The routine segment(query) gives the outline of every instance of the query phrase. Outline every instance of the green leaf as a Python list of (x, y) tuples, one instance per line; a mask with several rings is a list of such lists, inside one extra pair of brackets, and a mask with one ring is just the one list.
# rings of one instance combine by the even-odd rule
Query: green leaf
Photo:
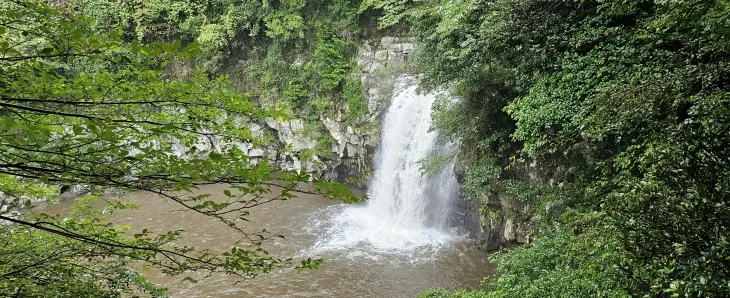
[(56, 50), (53, 48), (46, 48), (42, 49), (39, 53), (42, 55), (46, 55), (54, 52)]
[(78, 125), (74, 125), (73, 127), (72, 125), (72, 130), (75, 135), (81, 135), (83, 133), (83, 129), (82, 127)]

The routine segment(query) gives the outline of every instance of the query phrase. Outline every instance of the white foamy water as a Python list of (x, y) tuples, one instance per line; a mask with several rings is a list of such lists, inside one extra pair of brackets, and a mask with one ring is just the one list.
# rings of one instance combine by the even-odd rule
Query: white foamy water
[(453, 175), (453, 165), (449, 165), (434, 175), (422, 175), (419, 162), (444, 150), (439, 145), (437, 132), (431, 131), (431, 107), (437, 96), (436, 93), (417, 94), (413, 77), (402, 76), (397, 82), (391, 104), (386, 113), (381, 128), (382, 133), (380, 147), (376, 157), (376, 165), (373, 179), (368, 188), (369, 201), (362, 206), (331, 207), (320, 218), (331, 218), (323, 222), (312, 222), (313, 229), (326, 231), (315, 246), (315, 250), (350, 250), (355, 249), (380, 253), (402, 253), (406, 251), (429, 251), (438, 248), (459, 238), (457, 233), (449, 227), (449, 222), (451, 201), (457, 196), (458, 184)]

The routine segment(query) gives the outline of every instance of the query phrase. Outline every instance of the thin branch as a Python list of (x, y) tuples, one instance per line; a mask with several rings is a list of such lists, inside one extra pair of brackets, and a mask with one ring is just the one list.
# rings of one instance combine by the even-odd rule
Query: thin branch
[[(119, 242), (116, 243), (98, 240), (93, 239), (87, 236), (66, 230), (63, 230), (46, 227), (47, 222), (34, 223), (2, 215), (0, 215), (0, 220), (4, 220), (13, 223), (31, 227), (43, 231), (79, 241), (90, 244), (97, 244), (112, 247), (144, 251), (149, 251), (157, 253), (165, 253), (183, 258), (189, 260), (212, 266), (219, 266), (219, 264), (212, 263), (208, 261), (181, 253), (161, 248), (149, 247), (130, 245)], [(51, 224), (55, 227), (58, 226)]]

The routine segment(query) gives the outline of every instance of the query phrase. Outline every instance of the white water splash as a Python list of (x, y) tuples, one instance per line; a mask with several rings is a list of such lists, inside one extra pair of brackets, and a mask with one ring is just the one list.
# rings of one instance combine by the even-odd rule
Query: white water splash
[(315, 250), (350, 250), (354, 248), (381, 253), (401, 253), (405, 251), (429, 251), (450, 243), (459, 238), (455, 232), (449, 228), (450, 206), (458, 191), (458, 185), (453, 175), (453, 165), (449, 165), (434, 175), (422, 175), (419, 162), (440, 151), (437, 143), (438, 133), (429, 130), (432, 124), (431, 107), (438, 94), (417, 94), (413, 77), (402, 76), (397, 82), (392, 101), (383, 119), (381, 144), (376, 157), (376, 166), (373, 179), (370, 184), (368, 194), (370, 200), (363, 206), (334, 207), (321, 216), (333, 218), (328, 222), (313, 222), (311, 228), (320, 232), (324, 231), (324, 235), (315, 246)]

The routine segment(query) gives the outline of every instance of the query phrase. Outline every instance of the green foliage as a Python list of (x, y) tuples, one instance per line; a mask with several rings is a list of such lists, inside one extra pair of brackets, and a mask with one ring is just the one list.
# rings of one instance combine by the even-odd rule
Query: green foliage
[(514, 196), (517, 200), (523, 201), (538, 198), (541, 193), (541, 186), (534, 183), (530, 183), (514, 179), (506, 179), (498, 181), (503, 193)]
[(4, 174), (0, 174), (0, 188), (4, 195), (22, 200), (45, 201), (51, 201), (55, 200), (55, 195), (57, 192), (58, 187), (37, 181), (23, 181), (11, 175)]
[[(269, 107), (288, 106), (288, 116), (305, 119), (308, 123), (315, 123), (326, 117), (346, 120), (348, 125), (355, 127), (365, 124), (367, 109), (361, 84), (352, 74), (356, 69), (354, 59), (357, 48), (354, 41), (362, 31), (359, 20), (359, 1), (319, 1), (291, 0), (275, 2), (247, 0), (221, 0), (198, 2), (183, 0), (125, 1), (114, 4), (101, 0), (72, 0), (69, 7), (74, 11), (97, 18), (99, 22), (93, 28), (103, 31), (122, 26), (124, 38), (145, 41), (162, 41), (181, 38), (183, 46), (192, 41), (198, 41), (200, 52), (195, 61), (187, 64), (176, 62), (165, 69), (174, 76), (186, 77), (195, 65), (202, 66), (216, 74), (229, 74), (231, 87), (250, 95), (250, 99)], [(302, 152), (302, 156), (314, 155), (331, 156), (332, 138), (322, 135), (314, 152)]]
[(502, 169), (496, 164), (494, 159), (483, 157), (477, 163), (477, 164), (467, 170), (467, 174), (463, 184), (463, 188), (466, 198), (473, 199), (488, 195), (489, 191), (494, 191), (488, 183), (499, 178)]
[[(579, 221), (580, 215), (558, 223), (548, 221), (534, 244), (505, 253), (495, 260), (501, 271), (487, 292), (497, 296), (520, 297), (569, 296), (724, 297), (730, 295), (726, 248), (728, 236), (728, 151), (730, 46), (729, 5), (722, 1), (488, 1), (484, 2), (430, 1), (418, 5), (406, 13), (422, 46), (416, 54), (427, 88), (452, 83), (461, 102), (436, 104), (434, 126), (462, 141), (462, 158), (466, 166), (465, 192), (468, 196), (483, 195), (488, 191), (513, 196), (519, 201), (546, 205), (554, 201), (579, 214), (601, 214), (601, 222), (587, 222), (584, 229), (569, 232), (552, 227)], [(604, 262), (596, 265), (592, 256)]]
[(282, 104), (290, 105), (293, 112), (290, 116), (316, 121), (326, 115), (332, 118), (344, 118), (353, 126), (365, 111), (359, 84), (350, 83), (349, 78), (354, 71), (355, 40), (362, 31), (359, 21), (359, 1), (288, 0), (275, 2), (252, 0), (219, 0), (198, 2), (186, 0), (123, 1), (118, 3), (111, 3), (105, 0), (70, 0), (70, 9), (95, 18), (100, 21), (93, 27), (102, 33), (122, 26), (124, 39), (135, 39), (143, 42), (181, 40), (183, 45), (195, 41), (199, 42), (201, 52), (194, 63), (185, 64), (177, 63), (166, 70), (178, 76), (186, 76), (191, 70), (192, 65), (200, 65), (216, 74), (230, 74), (233, 88), (249, 93), (259, 102), (272, 107)]
[(447, 154), (437, 154), (419, 161), (419, 169), (422, 175), (432, 176), (436, 174), (441, 170), (445, 168), (448, 164), (454, 161), (455, 157), (453, 154), (445, 155)]
[(334, 154), (333, 146), (335, 141), (332, 136), (328, 134), (324, 134), (322, 137), (317, 139), (317, 143), (315, 148), (315, 152), (320, 156), (327, 158), (328, 157), (332, 157)]
[(541, 237), (534, 243), (506, 252), (497, 253), (491, 257), (492, 261), (498, 264), (498, 274), (486, 281), (486, 291), (489, 297), (630, 297), (622, 288), (620, 272), (614, 265), (619, 259), (616, 248), (617, 244), (607, 234), (594, 231), (586, 231), (578, 235), (563, 231), (555, 231), (547, 237)]
[(464, 118), (467, 114), (463, 111), (466, 107), (460, 102), (456, 102), (444, 97), (437, 98), (432, 107), (432, 115), (433, 127), (438, 128), (441, 135), (446, 138), (453, 140), (458, 139), (460, 135), (464, 133), (461, 125), (468, 120)]
[(343, 199), (346, 203), (352, 203), (361, 202), (367, 199), (366, 197), (358, 197), (352, 194), (352, 193), (347, 186), (339, 183), (320, 180), (315, 185), (315, 190), (325, 193), (327, 197), (334, 198), (339, 198)]
[[(32, 200), (50, 199), (55, 193), (55, 185), (89, 185), (95, 188), (94, 197), (80, 200), (71, 217), (64, 219), (41, 215), (18, 219), (0, 213), (0, 286), (0, 292), (22, 297), (127, 297), (139, 291), (155, 296), (163, 296), (164, 290), (153, 286), (132, 269), (132, 265), (156, 268), (167, 274), (188, 274), (195, 271), (218, 272), (249, 278), (283, 267), (314, 270), (322, 260), (307, 260), (300, 265), (272, 256), (258, 246), (272, 234), (242, 229), (249, 209), (267, 202), (292, 198), (311, 177), (307, 173), (281, 171), (264, 160), (253, 165), (235, 144), (240, 142), (256, 144), (266, 141), (251, 134), (249, 123), (287, 116), (281, 110), (262, 108), (250, 95), (229, 90), (226, 76), (215, 77), (195, 68), (185, 76), (171, 76), (165, 71), (171, 61), (187, 63), (200, 52), (198, 44), (127, 41), (120, 30), (99, 31), (99, 24), (86, 17), (59, 11), (40, 1), (23, 0), (0, 3), (0, 105), (0, 193), (24, 201), (23, 206), (30, 209)], [(174, 245), (182, 231), (128, 234), (127, 228), (106, 222), (92, 209), (91, 200), (100, 200), (98, 195), (109, 189), (150, 192), (177, 204), (189, 212), (201, 213), (225, 224), (251, 242), (224, 253)], [(170, 25), (172, 19), (190, 16), (199, 10), (198, 4), (127, 1), (123, 5), (146, 5), (137, 11), (146, 26)], [(223, 191), (226, 201), (211, 200), (208, 194), (190, 195), (191, 191), (209, 183), (228, 183), (231, 189)], [(358, 201), (345, 186), (328, 182), (317, 187), (329, 197)], [(222, 46), (225, 24), (203, 26), (204, 40), (214, 47)], [(101, 212), (134, 207), (125, 203), (110, 202)], [(281, 186), (281, 193), (271, 194), (270, 186)]]
[(228, 37), (226, 34), (224, 26), (219, 24), (205, 24), (200, 29), (200, 34), (197, 38), (197, 42), (201, 45), (201, 50), (205, 52), (216, 52), (224, 50), (228, 44)]
[(486, 218), (490, 218), (493, 222), (500, 223), (505, 219), (503, 212), (499, 211), (494, 211), (490, 210), (489, 206), (485, 204), (479, 208), (479, 213), (485, 217)]
[(306, 5), (307, 1), (305, 0), (285, 0), (279, 2), (279, 7), (271, 13), (266, 15), (263, 19), (267, 29), (266, 32), (267, 36), (274, 38), (280, 37), (286, 40), (295, 36), (300, 38), (304, 38), (304, 20), (299, 11)]
[[(315, 122), (305, 124), (304, 131), (302, 132), (304, 137), (308, 139), (316, 140), (316, 146), (311, 150), (311, 154), (327, 158), (332, 157), (334, 153), (333, 146), (335, 140), (333, 138), (330, 134), (327, 129), (322, 122), (315, 121)], [(308, 152), (305, 151), (305, 157)]]
[(310, 162), (314, 162), (315, 150), (311, 149), (302, 149), (297, 152), (297, 156), (300, 160)]
[(439, 289), (434, 289), (421, 293), (417, 298), (488, 298), (487, 294), (482, 292), (476, 291), (466, 291), (462, 290), (454, 291), (450, 291)]
[[(101, 246), (90, 241), (85, 241), (48, 233), (38, 229), (21, 225), (0, 224), (0, 233), (5, 241), (0, 251), (0, 272), (4, 274), (0, 278), (0, 293), (28, 297), (121, 297), (122, 292), (137, 291), (155, 297), (166, 297), (164, 288), (160, 288), (147, 281), (142, 275), (130, 269), (135, 261), (153, 257), (154, 253), (126, 248), (136, 246), (164, 245), (175, 239), (157, 241), (148, 235), (132, 238), (124, 237), (125, 228), (121, 227), (111, 227), (97, 216), (87, 215), (59, 220), (42, 215), (35, 220), (49, 228), (55, 228), (82, 235), (97, 235), (109, 241), (114, 241), (116, 246)], [(123, 258), (115, 257), (123, 254)]]
[(344, 85), (342, 93), (343, 100), (347, 107), (347, 115), (348, 123), (353, 126), (363, 119), (362, 118), (367, 114), (368, 110), (361, 81), (358, 79), (354, 80), (350, 79)]
[(380, 15), (378, 19), (378, 28), (385, 28), (393, 26), (401, 22), (406, 16), (408, 12), (409, 2), (411, 1), (403, 0), (365, 0), (360, 5), (359, 12), (363, 12), (369, 9), (375, 9), (379, 11)]
[(349, 73), (350, 61), (346, 55), (352, 52), (352, 44), (346, 40), (336, 37), (329, 37), (325, 36), (318, 39), (313, 54), (313, 59), (311, 63), (305, 65), (303, 69), (312, 71), (315, 77), (311, 79), (321, 79), (321, 83), (314, 85), (324, 91), (331, 91), (339, 87), (346, 79)]

